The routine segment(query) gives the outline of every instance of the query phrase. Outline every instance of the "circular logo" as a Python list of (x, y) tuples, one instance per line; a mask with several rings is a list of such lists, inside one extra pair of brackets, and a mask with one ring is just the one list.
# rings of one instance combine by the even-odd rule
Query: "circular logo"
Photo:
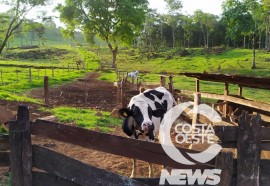
[[(171, 109), (165, 114), (160, 126), (159, 135), (159, 140), (162, 147), (168, 156), (178, 163), (188, 165), (193, 165), (197, 163), (195, 162), (205, 163), (209, 161), (215, 157), (219, 153), (222, 148), (219, 144), (212, 144), (205, 150), (201, 152), (197, 153), (186, 153), (190, 158), (188, 159), (173, 145), (170, 134), (171, 129), (172, 125), (181, 114), (185, 110), (189, 107), (193, 105), (190, 101), (185, 103), (182, 103), (177, 105)], [(189, 140), (189, 136), (190, 138), (195, 131), (195, 136), (200, 136), (202, 141), (205, 136), (209, 135), (211, 132), (213, 136), (214, 131), (211, 125), (206, 126), (206, 124), (194, 124), (190, 125), (190, 129), (187, 124), (179, 124), (174, 128), (178, 134), (177, 136), (180, 136), (184, 139), (180, 141), (189, 142), (192, 144), (192, 140)], [(221, 118), (217, 112), (209, 106), (205, 104), (200, 105), (190, 110), (188, 114), (200, 114), (204, 116), (212, 122), (218, 122), (222, 121)], [(176, 129), (180, 127), (182, 129), (180, 132)], [(196, 140), (198, 144), (202, 142), (198, 139)], [(199, 126), (202, 129), (198, 129)], [(175, 140), (178, 141), (180, 140)]]

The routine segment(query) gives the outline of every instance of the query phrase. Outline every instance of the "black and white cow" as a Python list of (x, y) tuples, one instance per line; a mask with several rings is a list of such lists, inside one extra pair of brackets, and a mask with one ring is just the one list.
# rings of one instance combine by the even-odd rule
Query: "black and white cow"
[[(127, 108), (123, 108), (118, 111), (124, 118), (122, 128), (125, 134), (132, 138), (137, 139), (148, 141), (152, 141), (153, 142), (158, 135), (161, 122), (165, 113), (173, 107), (176, 103), (173, 97), (170, 92), (165, 89), (167, 88), (161, 87), (157, 87), (159, 88), (145, 90), (144, 92), (131, 98), (130, 102)], [(136, 161), (137, 160), (133, 159), (133, 167), (131, 177), (136, 177), (137, 175), (136, 165)], [(149, 164), (149, 177), (152, 177), (152, 173), (153, 173), (151, 164)]]

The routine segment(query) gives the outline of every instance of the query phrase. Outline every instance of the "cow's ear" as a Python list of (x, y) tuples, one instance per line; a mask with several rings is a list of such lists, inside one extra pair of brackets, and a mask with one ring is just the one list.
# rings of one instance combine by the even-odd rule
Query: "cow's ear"
[(132, 116), (132, 112), (127, 108), (123, 108), (119, 109), (119, 114), (124, 117), (127, 117)]
[(163, 109), (156, 109), (155, 111), (154, 109), (152, 113), (154, 117), (163, 117), (165, 113), (165, 110)]

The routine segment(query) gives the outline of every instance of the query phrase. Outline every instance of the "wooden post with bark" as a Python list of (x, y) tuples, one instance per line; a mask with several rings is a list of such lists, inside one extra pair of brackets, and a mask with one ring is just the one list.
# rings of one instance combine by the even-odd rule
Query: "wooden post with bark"
[[(229, 84), (227, 83), (225, 83), (224, 90), (224, 96), (228, 96), (229, 94)], [(223, 109), (223, 117), (226, 118), (227, 114), (227, 103), (225, 103)], [(224, 102), (228, 102), (226, 101), (224, 100)]]
[(121, 84), (121, 102), (122, 108), (125, 108), (127, 106), (126, 101), (126, 97), (125, 93), (123, 89), (124, 79), (122, 79)]
[(11, 168), (12, 186), (32, 186), (32, 147), (31, 140), (30, 125), (29, 110), (27, 106), (20, 106), (19, 105), (18, 110), (17, 120), (9, 122), (9, 134), (10, 154)]
[(18, 84), (18, 71), (16, 67), (16, 80)]
[(261, 118), (259, 115), (255, 115), (249, 116), (248, 112), (244, 112), (239, 119), (238, 126), (237, 149), (237, 186), (247, 186), (245, 185), (259, 186), (259, 176), (260, 166), (261, 146), (262, 135), (261, 130), (262, 130), (261, 123)]
[(242, 97), (242, 85), (238, 85), (238, 96), (241, 97)]
[(160, 86), (165, 87), (166, 83), (166, 77), (162, 75), (160, 75)]
[(219, 186), (231, 186), (232, 184), (233, 166), (233, 153), (228, 151), (221, 151), (216, 157), (215, 165), (215, 169), (219, 169), (222, 170), (220, 177), (220, 181), (218, 185)]
[(196, 93), (194, 93), (194, 108), (192, 121), (192, 125), (196, 124), (198, 120), (198, 116), (199, 117), (197, 113), (198, 112), (197, 108), (200, 104), (201, 100), (201, 94), (199, 92), (200, 90), (199, 81), (200, 80), (196, 79)]
[(169, 76), (169, 91), (173, 96), (174, 94), (174, 89), (173, 80), (173, 76)]
[(1, 68), (1, 80), (2, 86), (4, 84), (3, 79), (3, 72)]
[(44, 97), (45, 103), (48, 107), (49, 103), (49, 80), (48, 76), (44, 76)]
[(54, 77), (54, 67), (52, 67), (52, 77)]
[(29, 81), (32, 81), (32, 71), (30, 67), (29, 70)]

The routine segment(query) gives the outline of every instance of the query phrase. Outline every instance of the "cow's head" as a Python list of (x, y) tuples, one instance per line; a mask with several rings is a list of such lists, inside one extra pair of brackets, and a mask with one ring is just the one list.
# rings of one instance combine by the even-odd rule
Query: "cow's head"
[(129, 136), (131, 137), (138, 138), (136, 131), (137, 132), (138, 131), (149, 136), (149, 139), (154, 140), (153, 132), (154, 130), (154, 125), (152, 121), (152, 117), (154, 116), (156, 117), (160, 117), (164, 114), (164, 110), (161, 109), (153, 110), (151, 108), (145, 101), (136, 101), (138, 102), (134, 102), (131, 106), (127, 108), (123, 108), (119, 110), (120, 116), (121, 114), (124, 118), (124, 119), (122, 127), (123, 131)]

